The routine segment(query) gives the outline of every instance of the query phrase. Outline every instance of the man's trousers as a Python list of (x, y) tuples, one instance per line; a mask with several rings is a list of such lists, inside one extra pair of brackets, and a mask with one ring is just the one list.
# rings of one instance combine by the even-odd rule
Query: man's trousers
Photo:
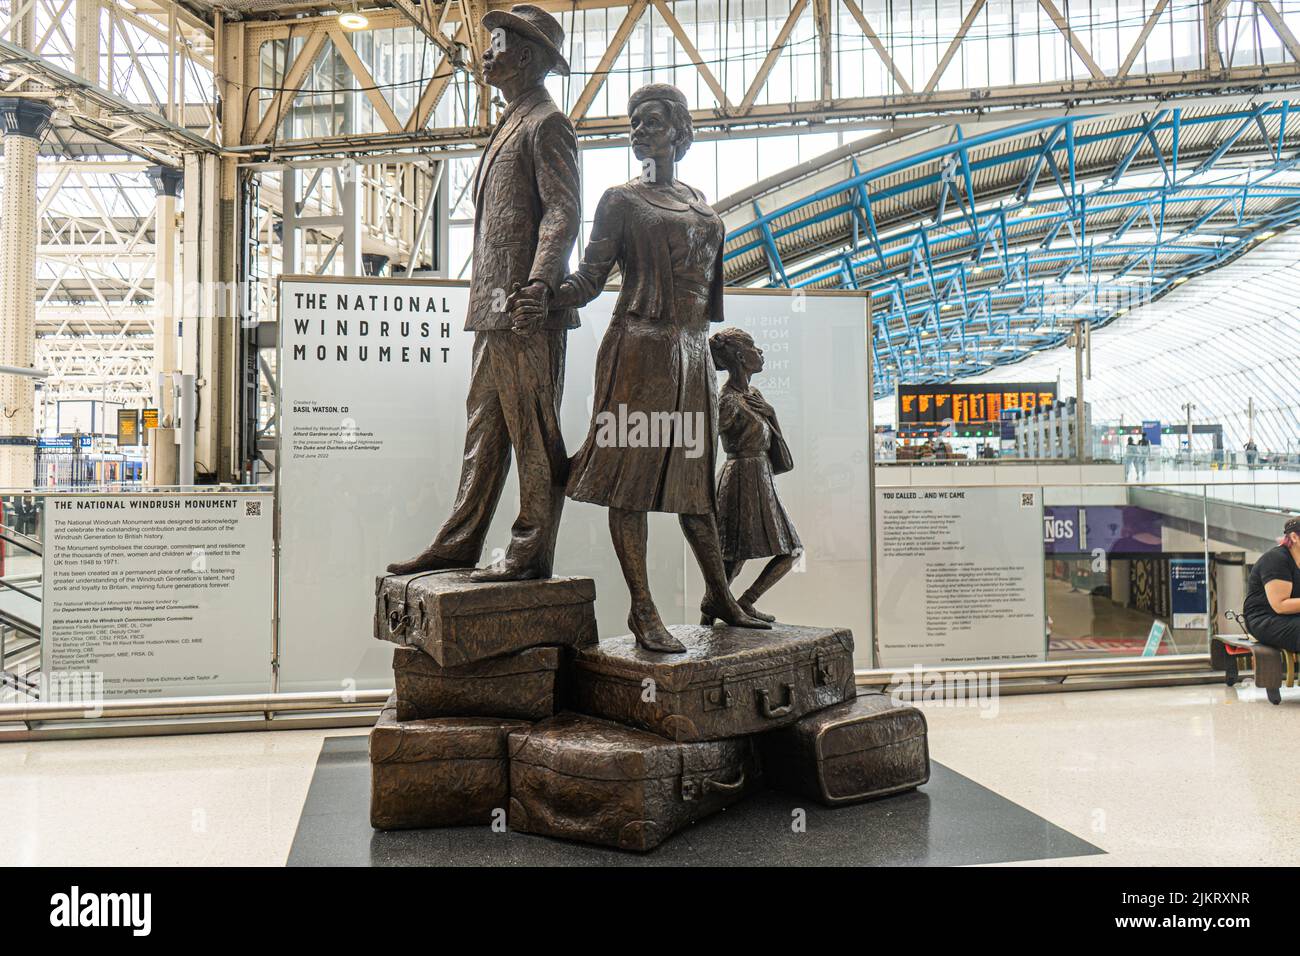
[(567, 331), (539, 329), (525, 335), (509, 330), (475, 331), (470, 387), (466, 405), (468, 420), (462, 470), (454, 508), (434, 540), (434, 551), (445, 558), (477, 564), (510, 467), (512, 448), (518, 464), (520, 504), (505, 559), (511, 566), (534, 568), (543, 576), (550, 576), (569, 463), (558, 421), (564, 377)]

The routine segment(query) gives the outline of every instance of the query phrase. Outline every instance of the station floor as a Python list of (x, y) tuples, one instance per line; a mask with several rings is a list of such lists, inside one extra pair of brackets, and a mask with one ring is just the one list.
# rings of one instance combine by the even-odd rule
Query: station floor
[[(925, 704), (936, 775), (912, 804), (877, 801), (873, 826), (897, 827), (889, 855), (873, 853), (871, 839), (859, 844), (861, 858), (836, 861), (870, 863), (898, 860), (899, 843), (926, 842), (929, 862), (983, 862), (1088, 865), (1292, 865), (1300, 863), (1300, 831), (1296, 827), (1295, 767), (1300, 759), (1300, 693), (1288, 692), (1281, 706), (1271, 706), (1251, 687), (1200, 686), (1001, 697), (992, 709)], [(302, 861), (304, 830), (315, 826), (314, 864), (356, 862), (340, 834), (336, 859), (331, 854), (331, 824), (372, 841), (364, 815), (364, 730), (325, 730), (95, 740), (0, 743), (0, 865), (276, 865)], [(1012, 839), (997, 821), (1018, 813), (1020, 831), (1057, 833), (1033, 859), (1020, 857), (1017, 843), (975, 854), (973, 847)], [(329, 754), (352, 753), (346, 778), (353, 805), (329, 805), (337, 792), (319, 782)], [(993, 807), (990, 816), (959, 817), (974, 792)], [(927, 798), (931, 812), (899, 813)], [(955, 853), (969, 842), (972, 854)]]

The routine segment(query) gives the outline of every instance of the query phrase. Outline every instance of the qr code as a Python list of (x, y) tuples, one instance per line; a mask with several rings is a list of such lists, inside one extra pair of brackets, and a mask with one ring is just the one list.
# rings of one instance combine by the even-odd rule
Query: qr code
[(1031, 508), (1035, 506), (1035, 492), (1022, 492), (1021, 497), (1021, 504), (1022, 508)]
[(261, 508), (262, 502), (259, 500), (250, 500), (246, 502), (246, 516), (251, 517), (261, 517)]

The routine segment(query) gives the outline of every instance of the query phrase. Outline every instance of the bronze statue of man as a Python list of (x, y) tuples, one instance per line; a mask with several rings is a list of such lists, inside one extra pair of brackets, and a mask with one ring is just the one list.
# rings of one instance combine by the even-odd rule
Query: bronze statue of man
[[(567, 75), (570, 68), (561, 52), (565, 32), (556, 19), (535, 5), (520, 4), (507, 11), (489, 11), (481, 21), (493, 38), (482, 58), (484, 79), (502, 93), (508, 105), (486, 146), (474, 180), (475, 221), (473, 267), (466, 329), (475, 332), (463, 465), (455, 505), (431, 545), (413, 559), (389, 564), (388, 572), (399, 574), (476, 566), (508, 473), (512, 449), (518, 464), (520, 506), (504, 558), (470, 576), (480, 582), (550, 577), (568, 467), (559, 421), (564, 374), (567, 330), (578, 326), (576, 309), (549, 307), (562, 279), (581, 224), (577, 142), (571, 123), (544, 88), (545, 76), (552, 71)], [(506, 303), (531, 305), (513, 316)]]

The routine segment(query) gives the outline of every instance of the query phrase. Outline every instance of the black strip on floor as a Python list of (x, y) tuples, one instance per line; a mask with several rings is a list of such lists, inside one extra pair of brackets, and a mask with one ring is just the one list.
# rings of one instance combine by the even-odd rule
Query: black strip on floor
[[(369, 772), (366, 735), (325, 738), (287, 862), (290, 866), (721, 865), (768, 866), (815, 865), (967, 865), (1095, 855), (1103, 851), (1011, 801), (935, 762), (929, 783), (917, 791), (849, 807), (827, 809), (802, 798), (772, 791), (757, 794), (678, 833), (651, 853), (642, 855), (482, 827), (380, 832), (368, 826)], [(792, 832), (792, 810), (806, 809), (806, 831)]]

